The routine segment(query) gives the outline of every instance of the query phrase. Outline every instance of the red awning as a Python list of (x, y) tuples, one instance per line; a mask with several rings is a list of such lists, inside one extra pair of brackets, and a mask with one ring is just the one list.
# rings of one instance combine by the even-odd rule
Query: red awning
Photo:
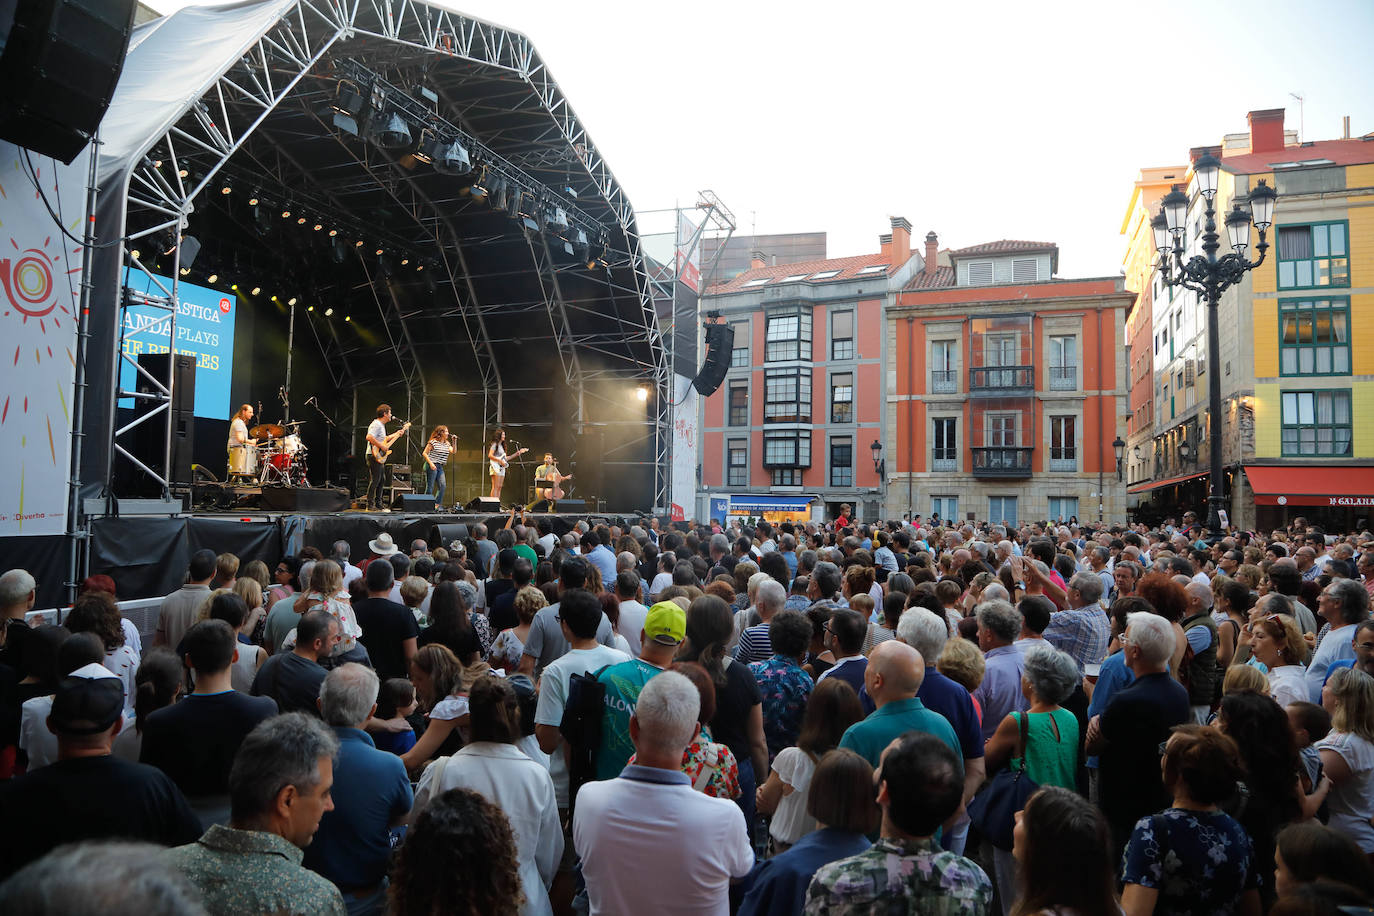
[(1374, 466), (1322, 466), (1306, 465), (1268, 466), (1246, 465), (1245, 471), (1255, 495), (1255, 505), (1282, 506), (1287, 505), (1345, 507), (1374, 506)]
[(1203, 471), (1195, 473), (1179, 476), (1158, 481), (1152, 481), (1138, 484), (1128, 487), (1127, 492), (1131, 494), (1141, 493), (1199, 478), (1208, 478), (1209, 472)]

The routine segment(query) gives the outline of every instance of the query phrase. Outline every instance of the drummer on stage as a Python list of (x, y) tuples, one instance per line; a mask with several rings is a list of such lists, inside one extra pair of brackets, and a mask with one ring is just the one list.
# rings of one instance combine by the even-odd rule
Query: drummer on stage
[(426, 493), (433, 494), (437, 503), (442, 503), (446, 485), (444, 473), (446, 464), (452, 450), (448, 429), (444, 424), (435, 427), (422, 453), (428, 467), (428, 482)]
[(248, 449), (256, 446), (256, 440), (249, 439), (247, 423), (254, 418), (254, 408), (249, 404), (244, 403), (232, 418), (227, 446), (229, 457), (229, 474), (246, 473), (249, 466), (245, 452), (236, 450)]

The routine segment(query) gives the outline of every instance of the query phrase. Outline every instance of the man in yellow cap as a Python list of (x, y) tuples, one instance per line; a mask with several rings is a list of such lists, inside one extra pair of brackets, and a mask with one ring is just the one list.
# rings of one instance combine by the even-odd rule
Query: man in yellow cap
[(605, 686), (604, 708), (599, 746), (596, 757), (596, 780), (612, 779), (620, 775), (636, 749), (630, 735), (630, 719), (634, 712), (639, 695), (645, 684), (670, 666), (678, 648), (685, 637), (686, 611), (674, 601), (661, 601), (651, 606), (646, 616), (641, 635), (640, 657), (611, 666), (600, 673), (597, 680)]

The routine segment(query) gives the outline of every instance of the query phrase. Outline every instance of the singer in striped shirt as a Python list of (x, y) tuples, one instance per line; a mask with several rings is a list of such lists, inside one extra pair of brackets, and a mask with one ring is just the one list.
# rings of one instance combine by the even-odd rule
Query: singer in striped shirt
[(426, 492), (434, 495), (436, 503), (442, 503), (446, 484), (444, 473), (444, 469), (452, 450), (448, 429), (445, 425), (439, 425), (433, 431), (422, 453), (428, 467), (428, 482)]

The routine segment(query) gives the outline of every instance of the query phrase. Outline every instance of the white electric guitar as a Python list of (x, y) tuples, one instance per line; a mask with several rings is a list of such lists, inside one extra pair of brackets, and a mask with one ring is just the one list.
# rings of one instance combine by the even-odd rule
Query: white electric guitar
[(389, 435), (383, 440), (385, 448), (380, 447), (374, 442), (369, 441), (369, 452), (373, 460), (378, 463), (384, 463), (392, 452), (391, 445), (412, 426), (408, 420), (402, 427)]

